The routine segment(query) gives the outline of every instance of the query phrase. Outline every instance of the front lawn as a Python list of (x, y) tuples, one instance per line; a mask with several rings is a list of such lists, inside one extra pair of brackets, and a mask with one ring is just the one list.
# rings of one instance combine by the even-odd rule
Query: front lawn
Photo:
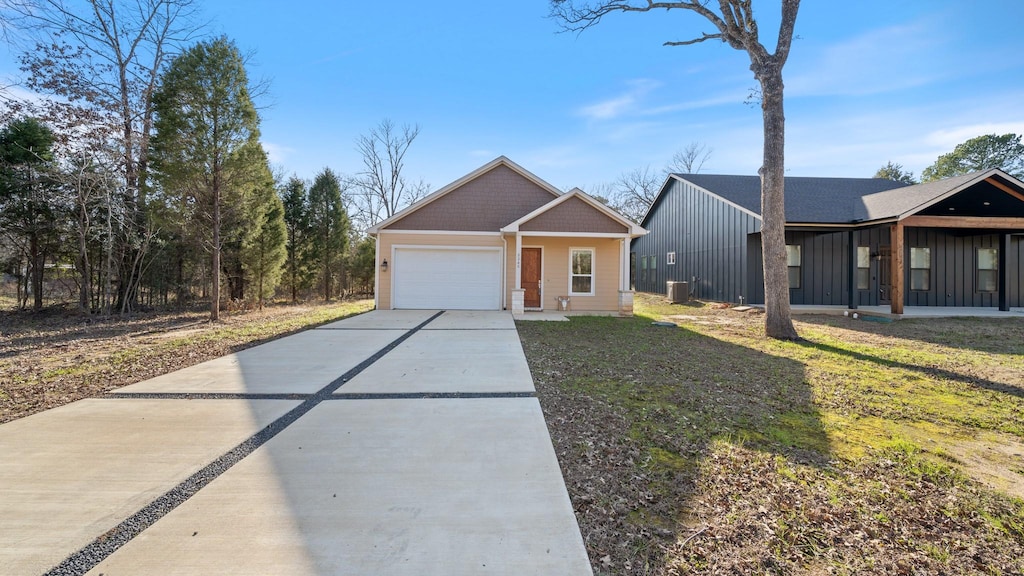
[[(886, 324), (835, 317), (795, 317), (804, 342), (792, 343), (764, 339), (763, 316), (702, 305), (671, 305), (661, 297), (638, 295), (635, 318), (574, 317), (570, 322), (517, 322), (518, 328), (596, 574), (1024, 574), (1024, 330), (1024, 320), (907, 320)], [(679, 327), (655, 327), (653, 320), (671, 320)]]

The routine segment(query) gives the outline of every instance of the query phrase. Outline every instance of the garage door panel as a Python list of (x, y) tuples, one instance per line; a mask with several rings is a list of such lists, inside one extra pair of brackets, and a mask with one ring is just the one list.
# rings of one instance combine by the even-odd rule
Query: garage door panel
[(501, 279), (501, 250), (446, 249), (434, 248), (396, 248), (394, 255), (394, 308), (421, 309), (500, 309)]

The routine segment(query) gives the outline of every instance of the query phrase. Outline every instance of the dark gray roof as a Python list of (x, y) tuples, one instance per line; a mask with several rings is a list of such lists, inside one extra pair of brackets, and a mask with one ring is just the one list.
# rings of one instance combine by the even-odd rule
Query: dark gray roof
[(895, 190), (885, 191), (865, 196), (857, 207), (854, 217), (855, 221), (868, 221), (896, 217), (916, 210), (949, 193), (975, 181), (980, 180), (989, 175), (988, 172), (977, 172), (936, 181), (909, 186)]
[[(888, 192), (892, 198), (898, 198), (901, 191), (909, 189), (906, 184), (886, 179), (872, 178), (845, 178), (785, 177), (786, 221), (792, 223), (846, 223), (866, 219), (861, 214), (875, 213), (880, 210), (867, 210), (864, 206), (864, 197), (879, 196)], [(725, 199), (755, 214), (760, 215), (761, 185), (759, 176), (748, 176), (698, 174), (673, 174), (678, 177)], [(879, 198), (879, 205), (884, 205), (887, 200)]]

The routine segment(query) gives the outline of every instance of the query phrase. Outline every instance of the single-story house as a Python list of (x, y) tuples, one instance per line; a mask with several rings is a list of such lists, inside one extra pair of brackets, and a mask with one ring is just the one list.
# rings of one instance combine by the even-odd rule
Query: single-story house
[[(997, 168), (913, 186), (882, 179), (785, 177), (786, 234), (791, 304), (864, 306), (890, 305), (893, 314), (903, 314), (903, 306), (997, 307), (1001, 310), (1024, 306), (1024, 182)], [(631, 252), (636, 290), (665, 293), (667, 281), (690, 282), (688, 288), (695, 297), (708, 300), (762, 304), (764, 296), (761, 250), (760, 177), (700, 174), (671, 174), (640, 224), (651, 232), (633, 241)]]
[(376, 271), (375, 302), (378, 309), (445, 309), (510, 310), (514, 313), (536, 310), (567, 310), (632, 315), (633, 295), (629, 285), (629, 241), (646, 233), (642, 228), (577, 188), (565, 194), (508, 159), (501, 156), (368, 229), (376, 241)]

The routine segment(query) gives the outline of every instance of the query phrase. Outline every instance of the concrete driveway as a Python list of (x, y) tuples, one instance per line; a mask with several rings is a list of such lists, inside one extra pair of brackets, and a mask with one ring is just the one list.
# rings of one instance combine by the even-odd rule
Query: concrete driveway
[(592, 574), (510, 313), (491, 312), (376, 311), (284, 338), (264, 345), (0, 426), (0, 563), (5, 574), (161, 574), (266, 574), (270, 575), (387, 574)]

